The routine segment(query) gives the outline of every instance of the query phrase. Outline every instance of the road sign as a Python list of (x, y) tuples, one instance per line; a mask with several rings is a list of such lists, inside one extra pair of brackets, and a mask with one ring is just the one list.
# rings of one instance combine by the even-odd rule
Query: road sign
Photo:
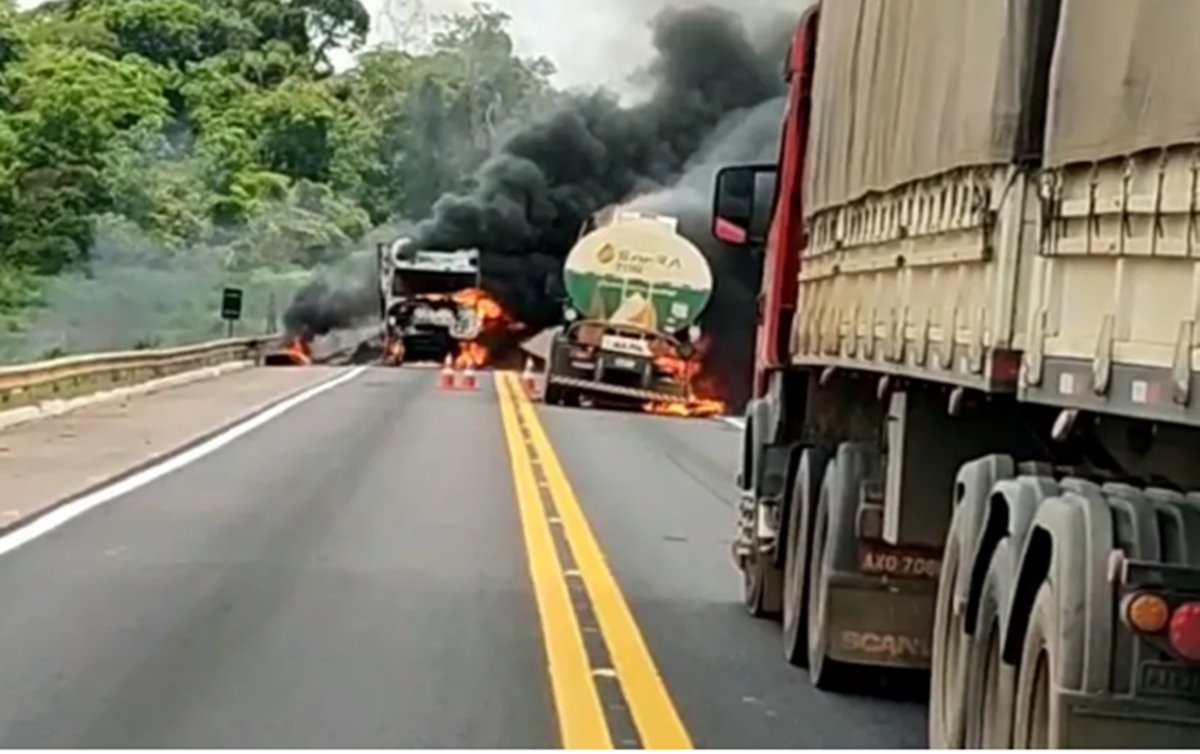
[(241, 317), (242, 309), (243, 291), (239, 288), (225, 288), (223, 291), (221, 311), (222, 319), (230, 321), (238, 321)]

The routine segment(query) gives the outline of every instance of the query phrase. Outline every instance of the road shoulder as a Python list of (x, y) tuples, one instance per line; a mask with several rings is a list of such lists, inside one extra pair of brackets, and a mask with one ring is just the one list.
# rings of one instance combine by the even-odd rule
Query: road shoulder
[(4, 494), (0, 506), (0, 534), (19, 527), (62, 502), (173, 453), (290, 395), (326, 380), (340, 370), (318, 367), (307, 369), (251, 369), (151, 393), (102, 402), (67, 413), (0, 431), (0, 479), (4, 479)]

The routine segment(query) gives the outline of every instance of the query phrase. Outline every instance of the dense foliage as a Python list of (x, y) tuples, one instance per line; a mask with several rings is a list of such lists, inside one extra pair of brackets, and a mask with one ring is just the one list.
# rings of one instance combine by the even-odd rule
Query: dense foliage
[[(67, 281), (103, 277), (114, 260), (127, 268), (150, 271), (206, 270), (194, 295), (206, 297), (223, 281), (267, 278), (336, 263), (371, 229), (397, 219), (423, 217), (437, 197), (460, 182), (492, 147), (503, 125), (527, 116), (551, 97), (549, 62), (515, 56), (505, 15), (481, 4), (470, 14), (442, 18), (432, 37), (413, 49), (382, 48), (363, 52), (353, 70), (335, 74), (329, 58), (333, 49), (358, 49), (366, 38), (370, 18), (358, 0), (56, 0), (22, 13), (0, 0), (0, 326), (11, 342), (21, 337), (43, 302)], [(119, 298), (131, 296), (130, 287), (163, 285), (116, 276)], [(81, 326), (65, 320), (64, 331)]]

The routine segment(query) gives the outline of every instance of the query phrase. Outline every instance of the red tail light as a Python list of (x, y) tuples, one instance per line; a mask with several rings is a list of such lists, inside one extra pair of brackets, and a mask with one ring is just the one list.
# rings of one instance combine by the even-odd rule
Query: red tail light
[(1200, 662), (1200, 602), (1188, 602), (1176, 608), (1171, 617), (1168, 630), (1168, 639), (1173, 650), (1181, 657), (1192, 662)]

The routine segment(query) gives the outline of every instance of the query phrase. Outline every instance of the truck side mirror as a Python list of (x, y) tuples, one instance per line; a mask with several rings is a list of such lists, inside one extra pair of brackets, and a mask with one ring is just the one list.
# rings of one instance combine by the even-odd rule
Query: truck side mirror
[(712, 233), (718, 240), (733, 246), (751, 246), (760, 245), (765, 241), (770, 222), (777, 170), (776, 165), (738, 165), (721, 168), (716, 175), (712, 219)]

